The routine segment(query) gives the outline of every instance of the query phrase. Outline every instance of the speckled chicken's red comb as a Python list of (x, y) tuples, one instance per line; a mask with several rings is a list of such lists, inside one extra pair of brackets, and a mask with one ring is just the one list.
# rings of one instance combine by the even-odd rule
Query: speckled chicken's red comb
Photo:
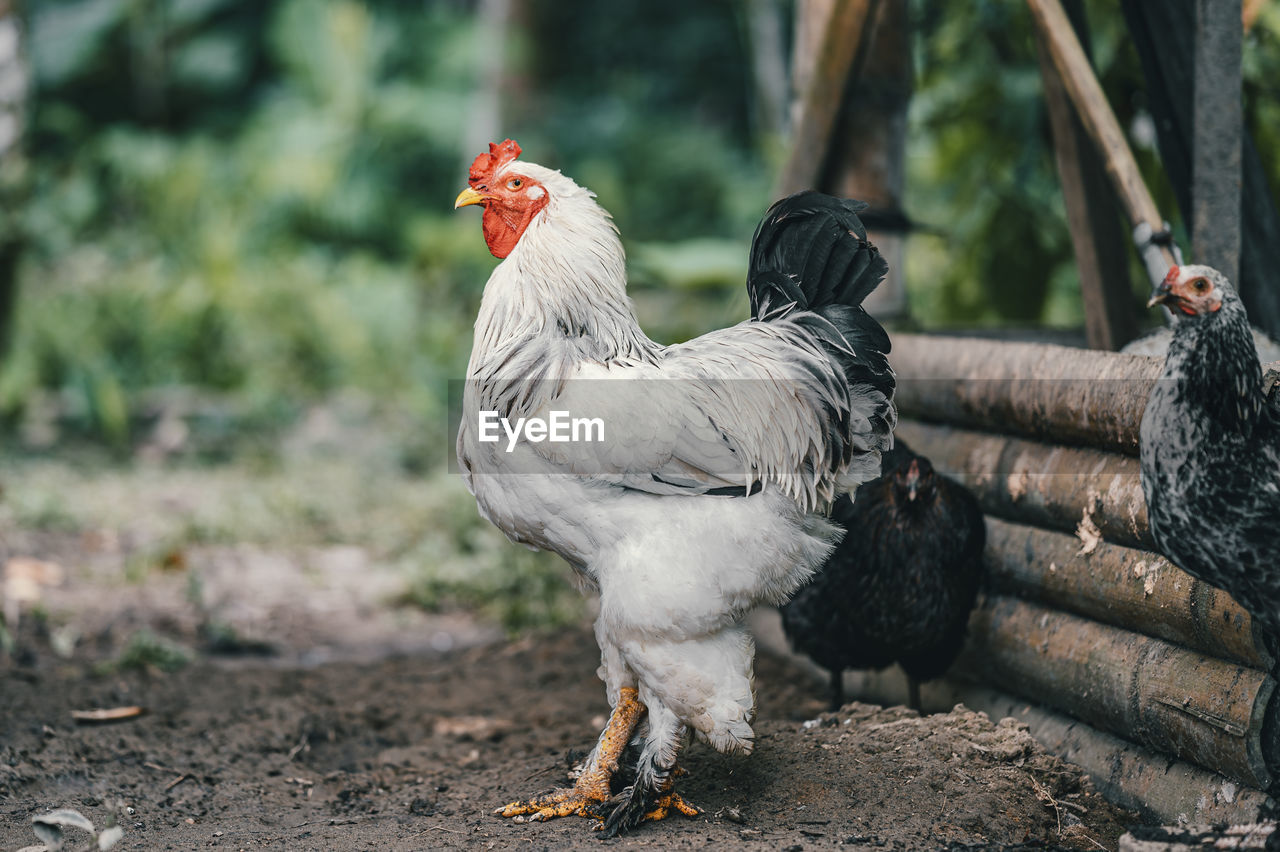
[(1173, 264), (1170, 268), (1163, 282), (1164, 285), (1172, 286), (1178, 279), (1181, 273), (1179, 266)]
[(521, 147), (513, 140), (507, 139), (500, 143), (490, 143), (489, 152), (478, 155), (471, 166), (469, 174), (469, 182), (473, 188), (491, 179), (496, 171), (518, 157), (521, 152)]

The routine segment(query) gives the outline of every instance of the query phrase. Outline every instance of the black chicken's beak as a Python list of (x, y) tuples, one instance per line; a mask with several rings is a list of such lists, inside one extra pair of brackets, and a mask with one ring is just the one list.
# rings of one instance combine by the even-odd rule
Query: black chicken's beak
[(1161, 282), (1153, 291), (1151, 296), (1147, 304), (1148, 309), (1159, 304), (1163, 304), (1169, 299), (1172, 294), (1171, 289), (1167, 282)]
[(916, 498), (918, 493), (920, 481), (920, 475), (919, 468), (916, 462), (912, 461), (907, 472), (906, 481), (908, 492), (908, 500), (913, 502)]
[(1162, 281), (1153, 288), (1152, 294), (1147, 304), (1148, 309), (1159, 304), (1167, 304), (1171, 298), (1176, 302), (1176, 297), (1172, 292), (1172, 288), (1181, 275), (1180, 266), (1174, 265), (1169, 268), (1168, 272)]

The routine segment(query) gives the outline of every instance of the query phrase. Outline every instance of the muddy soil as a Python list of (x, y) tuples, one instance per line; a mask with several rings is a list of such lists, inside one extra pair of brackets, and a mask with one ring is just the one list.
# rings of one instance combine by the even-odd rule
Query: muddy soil
[[(564, 782), (570, 754), (589, 748), (608, 711), (595, 670), (598, 656), (589, 632), (572, 630), (548, 637), (493, 643), (464, 650), (300, 667), (294, 662), (205, 657), (177, 672), (104, 672), (87, 661), (58, 662), (28, 630), (19, 638), (36, 652), (0, 665), (0, 850), (34, 844), (30, 817), (52, 808), (72, 806), (101, 826), (114, 816), (127, 831), (119, 849), (593, 849), (601, 843), (589, 820), (574, 818), (521, 826), (489, 813), (508, 801)], [(1030, 844), (1030, 848), (1114, 849), (1123, 826), (1135, 820), (1090, 791), (1079, 770), (1045, 753), (1021, 727), (964, 710), (922, 718), (905, 709), (852, 704), (833, 714), (822, 714), (821, 685), (779, 659), (762, 654), (757, 663), (759, 710), (757, 751), (747, 759), (728, 759), (695, 745), (687, 755), (681, 789), (705, 814), (652, 824), (607, 845), (615, 847), (805, 849), (838, 845), (889, 850)], [(71, 709), (143, 705), (146, 715), (110, 725), (76, 725)]]
[[(481, 569), (506, 551), (487, 549), (471, 528), (449, 520), (453, 496), (389, 474), (372, 478), (359, 466), (309, 465), (254, 477), (238, 469), (98, 472), (24, 467), (6, 477), (14, 486), (0, 506), (0, 552), (6, 607), (15, 602), (9, 574), (15, 558), (48, 560), (51, 574), (23, 592), (15, 654), (0, 653), (0, 851), (34, 844), (31, 816), (57, 808), (76, 808), (101, 827), (115, 819), (127, 831), (118, 849), (596, 849), (602, 842), (583, 818), (520, 826), (490, 814), (495, 807), (566, 782), (567, 757), (590, 748), (607, 714), (594, 639), (577, 609), (562, 621), (581, 625), (511, 642), (493, 622), (458, 608), (437, 611), (412, 604), (409, 581), (418, 562), (443, 563), (442, 543), (465, 539), (472, 550), (454, 574)], [(793, 662), (761, 653), (757, 658), (758, 748), (748, 759), (727, 759), (695, 745), (686, 756), (680, 790), (705, 813), (645, 826), (609, 847), (808, 849), (841, 845), (887, 851), (961, 846), (1114, 849), (1122, 826), (1135, 821), (1090, 792), (1079, 771), (1043, 753), (1023, 729), (962, 710), (921, 719), (906, 710), (855, 705), (824, 716), (824, 684)], [(78, 725), (70, 711), (128, 705), (146, 708), (139, 718), (105, 725)], [(133, 660), (142, 670), (121, 670), (140, 634), (154, 638)], [(192, 662), (166, 674), (167, 642)]]

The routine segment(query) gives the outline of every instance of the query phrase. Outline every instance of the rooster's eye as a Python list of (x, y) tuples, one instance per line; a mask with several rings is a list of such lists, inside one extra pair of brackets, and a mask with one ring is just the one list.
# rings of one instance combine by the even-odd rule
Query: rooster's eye
[(1201, 293), (1205, 292), (1208, 287), (1208, 282), (1203, 278), (1198, 278), (1191, 282), (1193, 287), (1196, 292)]
[(518, 178), (513, 178), (507, 182), (507, 188), (510, 190), (517, 190), (522, 187), (523, 183), (522, 179)]

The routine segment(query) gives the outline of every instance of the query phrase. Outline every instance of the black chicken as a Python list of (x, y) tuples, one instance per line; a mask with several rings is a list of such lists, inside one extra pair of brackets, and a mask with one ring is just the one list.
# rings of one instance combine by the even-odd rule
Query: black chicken
[(1261, 367), (1244, 307), (1226, 276), (1207, 266), (1174, 266), (1152, 296), (1151, 304), (1164, 303), (1177, 320), (1161, 378), (1157, 381), (1145, 409), (1140, 432), (1141, 475), (1153, 536), (1160, 550), (1181, 569), (1228, 592), (1262, 626), (1273, 649), (1280, 634), (1280, 418), (1280, 411), (1263, 395)]
[(920, 710), (919, 683), (944, 674), (960, 651), (981, 579), (986, 526), (977, 500), (966, 488), (934, 471), (929, 461), (898, 440), (894, 449), (884, 455), (881, 477), (858, 487), (855, 501), (845, 494), (833, 505), (832, 518), (848, 532), (817, 574), (781, 610), (784, 628), (794, 648), (830, 671), (832, 708), (843, 705), (842, 673), (846, 669), (877, 669), (899, 662), (909, 676), (910, 706)]

